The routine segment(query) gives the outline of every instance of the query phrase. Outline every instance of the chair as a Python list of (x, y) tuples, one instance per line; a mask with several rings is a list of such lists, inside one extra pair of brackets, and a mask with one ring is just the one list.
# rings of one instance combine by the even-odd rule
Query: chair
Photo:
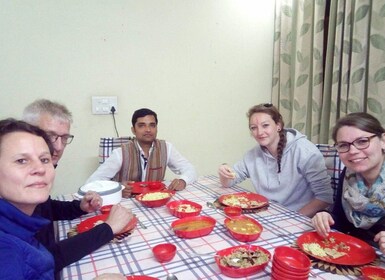
[(134, 138), (132, 137), (102, 137), (100, 138), (99, 151), (99, 164), (102, 164), (109, 157), (112, 152), (112, 150), (116, 148), (120, 148), (122, 144), (126, 143)]
[(338, 153), (333, 145), (323, 144), (316, 144), (316, 146), (320, 151), (322, 154), (324, 158), (327, 171), (331, 178), (331, 186), (333, 190), (333, 200), (335, 200), (338, 185), (339, 181), (339, 177), (344, 167), (344, 166), (338, 155)]

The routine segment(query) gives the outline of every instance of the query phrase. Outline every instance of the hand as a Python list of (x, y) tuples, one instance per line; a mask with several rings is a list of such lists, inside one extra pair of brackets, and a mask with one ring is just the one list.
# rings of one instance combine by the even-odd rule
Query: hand
[(236, 175), (236, 174), (231, 168), (231, 167), (226, 164), (223, 164), (219, 167), (218, 172), (219, 176), (224, 179), (235, 179)]
[(312, 224), (315, 229), (320, 236), (324, 238), (326, 238), (329, 234), (331, 225), (334, 225), (334, 221), (331, 215), (327, 212), (323, 211), (316, 214), (312, 219)]
[(180, 179), (174, 179), (170, 184), (168, 187), (169, 190), (174, 190), (179, 191), (185, 189), (186, 185), (186, 182), (184, 180)]
[(106, 221), (105, 221), (111, 228), (114, 234), (117, 234), (121, 232), (127, 225), (133, 217), (131, 210), (124, 207), (119, 204), (117, 204), (112, 207), (109, 215)]
[(123, 198), (127, 198), (131, 197), (132, 193), (132, 185), (130, 185), (136, 182), (134, 181), (127, 181), (122, 183), (124, 187), (124, 189), (122, 191), (122, 196)]
[(375, 237), (374, 238), (374, 242), (378, 242), (379, 246), (379, 248), (384, 255), (385, 253), (385, 231), (380, 231), (382, 232), (377, 233)]
[(88, 191), (83, 197), (80, 203), (80, 208), (85, 212), (89, 212), (87, 213), (93, 212), (99, 209), (102, 205), (102, 199), (98, 193), (94, 191)]

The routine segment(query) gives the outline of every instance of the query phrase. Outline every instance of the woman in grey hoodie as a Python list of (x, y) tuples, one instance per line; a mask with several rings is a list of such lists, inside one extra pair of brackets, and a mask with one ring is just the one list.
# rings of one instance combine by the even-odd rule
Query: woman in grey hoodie
[(272, 104), (260, 104), (249, 109), (248, 114), (250, 132), (258, 144), (246, 153), (243, 158), (233, 166), (233, 170), (226, 164), (221, 165), (218, 171), (221, 183), (225, 187), (230, 187), (250, 178), (257, 193), (266, 197), (271, 201), (277, 202), (293, 211), (297, 211), (302, 214), (311, 217), (319, 211), (328, 207), (333, 201), (330, 177), (327, 172), (323, 156), (317, 147), (302, 134), (294, 129), (284, 128), (284, 122), (280, 113)]

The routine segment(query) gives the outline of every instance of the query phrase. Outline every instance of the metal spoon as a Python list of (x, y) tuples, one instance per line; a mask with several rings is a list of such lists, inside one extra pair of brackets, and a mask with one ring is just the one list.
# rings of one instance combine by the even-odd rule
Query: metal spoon
[(178, 280), (178, 278), (173, 274), (169, 274), (168, 276), (167, 274), (166, 280)]
[[(194, 251), (190, 252), (191, 251), (187, 251), (185, 252), (189, 255), (196, 256), (219, 256), (218, 254), (214, 252), (215, 253), (199, 253)], [(234, 257), (230, 259), (233, 263), (237, 263), (236, 264), (240, 262), (242, 260), (239, 258)]]
[(220, 214), (230, 219), (230, 220), (234, 220), (232, 219), (234, 218), (227, 215), (219, 209), (211, 202), (208, 202), (206, 203), (208, 207), (213, 209)]

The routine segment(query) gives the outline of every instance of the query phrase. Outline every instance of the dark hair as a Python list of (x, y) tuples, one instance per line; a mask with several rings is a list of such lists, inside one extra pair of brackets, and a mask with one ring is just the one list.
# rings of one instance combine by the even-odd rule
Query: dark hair
[(371, 115), (367, 113), (363, 112), (357, 112), (355, 113), (351, 113), (339, 119), (333, 129), (332, 136), (333, 139), (336, 143), (336, 139), (338, 130), (344, 126), (351, 126), (367, 132), (372, 133), (380, 137), (385, 131), (378, 119)]
[(11, 118), (6, 119), (0, 120), (0, 146), (4, 136), (10, 133), (17, 132), (24, 132), (32, 134), (38, 136), (38, 137), (42, 137), (48, 146), (51, 155), (53, 155), (54, 149), (52, 144), (49, 138), (45, 132), (41, 129), (36, 126), (30, 124), (26, 122), (18, 120)]
[(157, 125), (158, 123), (157, 114), (153, 111), (149, 109), (145, 108), (143, 108), (135, 111), (132, 117), (132, 126), (134, 127), (136, 122), (138, 118), (144, 117), (148, 115), (150, 115), (154, 116)]
[(286, 145), (287, 141), (286, 134), (284, 131), (284, 122), (282, 116), (276, 107), (274, 106), (270, 103), (264, 103), (266, 104), (262, 104), (256, 105), (250, 108), (247, 114), (247, 116), (250, 122), (250, 120), (251, 116), (256, 113), (264, 113), (270, 115), (274, 122), (281, 125), (281, 130), (279, 131), (279, 135), (280, 139), (278, 143), (277, 150), (277, 155), (278, 173), (282, 172), (281, 171), (281, 162), (283, 151)]

